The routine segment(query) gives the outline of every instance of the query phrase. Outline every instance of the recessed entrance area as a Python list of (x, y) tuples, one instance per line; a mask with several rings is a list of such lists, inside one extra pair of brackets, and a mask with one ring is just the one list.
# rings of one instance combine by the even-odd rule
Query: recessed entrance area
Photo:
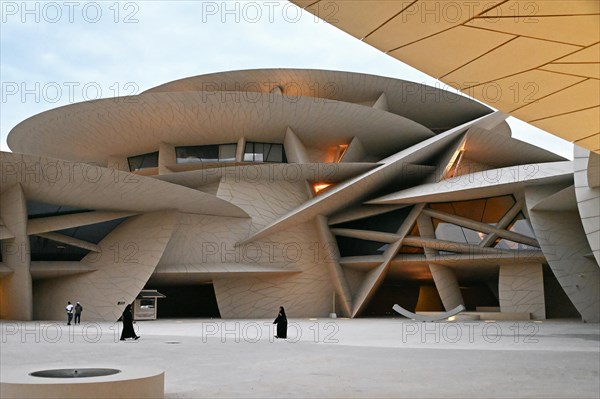
[(387, 279), (379, 288), (365, 309), (361, 317), (400, 317), (392, 308), (394, 304), (398, 304), (404, 308), (414, 312), (419, 296), (419, 283), (412, 281), (396, 281)]
[[(421, 282), (405, 280), (399, 280), (387, 279), (377, 291), (363, 313), (361, 317), (398, 317), (398, 314), (391, 309), (395, 303), (412, 312), (443, 312), (444, 308), (436, 288), (433, 282)], [(499, 303), (497, 298), (486, 284), (482, 283), (467, 283), (461, 286), (461, 292), (467, 311), (475, 311), (479, 307), (499, 307)]]
[(144, 289), (154, 289), (167, 296), (159, 300), (157, 306), (157, 318), (221, 318), (212, 282), (198, 284), (148, 284)]

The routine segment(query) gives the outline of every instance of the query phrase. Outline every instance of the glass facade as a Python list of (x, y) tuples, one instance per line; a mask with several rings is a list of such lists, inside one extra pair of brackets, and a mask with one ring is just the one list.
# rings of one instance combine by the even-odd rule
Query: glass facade
[(153, 152), (152, 153), (142, 154), (136, 156), (128, 157), (128, 162), (130, 171), (134, 171), (142, 169), (158, 167), (158, 160), (159, 152)]
[(434, 222), (437, 222), (437, 226), (435, 230), (435, 236), (437, 239), (450, 241), (474, 245), (478, 245), (486, 235), (486, 234), (469, 229), (468, 228), (449, 223), (444, 222), (434, 219)]
[[(535, 235), (531, 226), (530, 222), (526, 219), (522, 213), (519, 213), (515, 219), (511, 223), (508, 228), (509, 231), (515, 232), (523, 235), (528, 237), (535, 238)], [(497, 239), (495, 246), (496, 248), (518, 250), (539, 250), (539, 248), (505, 239)]]
[(235, 162), (237, 146), (238, 145), (234, 143), (232, 144), (209, 145), (195, 146), (175, 147), (177, 162), (178, 164), (183, 163), (215, 162)]
[[(516, 202), (511, 194), (503, 196), (495, 197), (490, 198), (464, 201), (430, 204), (430, 208), (485, 223), (493, 224), (497, 223)], [(437, 224), (434, 220), (434, 227), (437, 228)]]
[(248, 162), (263, 162), (286, 163), (287, 161), (283, 147), (283, 144), (271, 143), (250, 142), (246, 142), (243, 161)]

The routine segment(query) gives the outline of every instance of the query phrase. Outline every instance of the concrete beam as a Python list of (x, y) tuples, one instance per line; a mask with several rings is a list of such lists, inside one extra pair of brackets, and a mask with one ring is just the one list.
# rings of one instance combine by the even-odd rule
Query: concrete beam
[[(496, 228), (504, 230), (514, 219), (523, 208), (524, 204), (524, 200), (520, 200), (515, 203), (507, 212), (496, 225)], [(494, 233), (488, 233), (482, 240), (478, 246), (484, 247), (488, 247), (492, 245), (496, 240), (499, 237), (497, 233), (493, 232)], [(540, 245), (535, 245), (538, 247)]]
[[(445, 309), (448, 311), (455, 308), (460, 305), (464, 305), (464, 301), (455, 274), (451, 269), (441, 265), (433, 263), (429, 263), (430, 271)], [(422, 238), (434, 238), (435, 234), (431, 217), (423, 213), (417, 219), (418, 228)], [(439, 253), (436, 249), (425, 247), (424, 250), (426, 258), (429, 260), (436, 257)]]
[(467, 218), (428, 208), (423, 210), (423, 213), (429, 216), (467, 228), (486, 233), (492, 233), (509, 240), (532, 246), (539, 247), (539, 245), (536, 239), (514, 232), (508, 231), (485, 223), (472, 220)]
[(350, 292), (349, 286), (342, 268), (339, 263), (340, 254), (337, 248), (337, 243), (328, 226), (326, 217), (319, 215), (316, 219), (317, 228), (320, 236), (321, 241), (325, 243), (325, 247), (328, 252), (327, 257), (330, 260), (327, 263), (333, 284), (337, 295), (340, 300), (342, 309), (345, 315), (350, 316), (352, 315), (352, 296)]
[(98, 245), (82, 240), (62, 234), (54, 232), (50, 232), (44, 233), (37, 234), (38, 236), (52, 240), (58, 242), (88, 250), (95, 252), (100, 252), (100, 248)]
[(309, 163), (309, 158), (307, 153), (306, 148), (300, 139), (296, 135), (290, 127), (288, 127), (284, 139), (284, 148), (288, 162), (293, 163)]
[(113, 220), (134, 215), (137, 214), (134, 212), (93, 211), (89, 212), (83, 212), (79, 213), (30, 219), (27, 223), (27, 235), (38, 235), (43, 233), (99, 223)]

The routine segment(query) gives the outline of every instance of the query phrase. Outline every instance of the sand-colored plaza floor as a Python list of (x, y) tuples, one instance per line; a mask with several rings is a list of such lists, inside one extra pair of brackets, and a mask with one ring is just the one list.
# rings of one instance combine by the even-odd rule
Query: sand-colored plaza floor
[(274, 339), (272, 320), (175, 319), (136, 322), (140, 341), (119, 342), (120, 323), (84, 322), (77, 326), (66, 326), (64, 322), (0, 322), (0, 377), (13, 366), (34, 365), (39, 368), (106, 367), (121, 369), (146, 365), (165, 369), (165, 398), (241, 397), (330, 398), (352, 397), (421, 398), (596, 398), (600, 397), (600, 326), (577, 321), (551, 320), (541, 322), (465, 322), (423, 323), (402, 319), (290, 319), (287, 340)]

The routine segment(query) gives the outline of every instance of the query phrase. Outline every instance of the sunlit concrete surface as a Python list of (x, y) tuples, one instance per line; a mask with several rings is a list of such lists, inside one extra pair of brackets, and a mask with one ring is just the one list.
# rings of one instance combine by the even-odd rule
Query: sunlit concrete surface
[(6, 371), (15, 366), (37, 365), (41, 368), (157, 366), (165, 369), (165, 398), (234, 397), (474, 397), (596, 398), (600, 396), (600, 325), (574, 321), (550, 320), (542, 322), (502, 322), (486, 321), (451, 323), (423, 323), (391, 318), (387, 319), (290, 319), (288, 340), (273, 339), (272, 320), (164, 320), (137, 322), (139, 341), (118, 342), (119, 324), (104, 323), (83, 323), (77, 327), (54, 322), (1, 322), (0, 375), (4, 381)]

